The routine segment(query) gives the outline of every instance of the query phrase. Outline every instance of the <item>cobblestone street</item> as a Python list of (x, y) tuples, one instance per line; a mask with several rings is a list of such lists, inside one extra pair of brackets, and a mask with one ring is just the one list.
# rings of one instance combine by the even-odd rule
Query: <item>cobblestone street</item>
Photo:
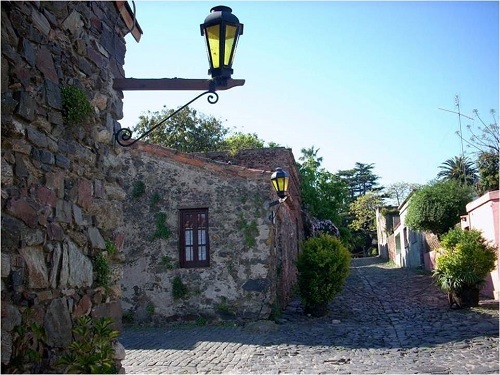
[(293, 301), (282, 315), (279, 324), (265, 322), (243, 326), (200, 326), (184, 324), (161, 327), (126, 327), (120, 339), (126, 350), (126, 357), (123, 363), (126, 373), (151, 373), (174, 374), (194, 373), (269, 374), (287, 373), (292, 374), (322, 374), (343, 373), (347, 374), (386, 373), (408, 374), (421, 373), (446, 374), (499, 374), (498, 302), (483, 299), (478, 308), (459, 310), (449, 309), (446, 295), (435, 287), (429, 274), (413, 270), (394, 268), (377, 258), (353, 259), (351, 272), (343, 292), (331, 302), (329, 316), (314, 318), (303, 315), (300, 301)]

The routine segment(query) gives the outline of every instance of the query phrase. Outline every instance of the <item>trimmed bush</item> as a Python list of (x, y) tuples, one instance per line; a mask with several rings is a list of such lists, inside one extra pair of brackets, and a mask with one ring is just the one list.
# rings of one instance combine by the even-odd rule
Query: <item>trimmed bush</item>
[(305, 307), (305, 312), (317, 316), (325, 315), (327, 311), (327, 306), (342, 289), (349, 274), (350, 260), (350, 253), (338, 239), (329, 235), (322, 234), (317, 237), (310, 238), (303, 242), (303, 250), (299, 256), (297, 262), (299, 295)]
[(460, 221), (460, 216), (466, 214), (466, 204), (472, 200), (473, 196), (473, 192), (471, 187), (463, 185), (456, 181), (451, 180), (449, 181), (441, 181), (432, 185), (428, 185), (417, 191), (411, 197), (409, 203), (408, 212), (405, 221), (408, 227), (415, 231), (429, 231), (440, 237), (451, 229), (456, 223)]
[(466, 292), (471, 289), (477, 290), (477, 299), (480, 286), (483, 284), (487, 276), (495, 267), (495, 261), (497, 257), (496, 248), (487, 243), (478, 230), (471, 230), (465, 231), (459, 228), (455, 228), (444, 234), (441, 240), (441, 247), (438, 251), (439, 254), (436, 261), (436, 268), (433, 273), (433, 275), (439, 287), (450, 294), (450, 305), (456, 303), (459, 307), (466, 306), (477, 306), (478, 301), (462, 301), (461, 294)]

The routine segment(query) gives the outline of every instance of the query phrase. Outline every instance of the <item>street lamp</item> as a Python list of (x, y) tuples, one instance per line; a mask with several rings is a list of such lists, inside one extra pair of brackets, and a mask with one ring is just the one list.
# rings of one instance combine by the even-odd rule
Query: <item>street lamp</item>
[(243, 34), (243, 26), (232, 12), (231, 8), (224, 6), (217, 6), (211, 9), (211, 13), (207, 16), (204, 23), (200, 25), (201, 32), (202, 36), (205, 36), (210, 67), (209, 72), (214, 80), (216, 80), (219, 84), (224, 85), (231, 76), (233, 72), (232, 65), (234, 60), (234, 56), (239, 36)]
[(276, 192), (279, 198), (277, 201), (270, 203), (269, 208), (277, 204), (282, 203), (287, 199), (287, 195), (289, 179), (289, 174), (281, 168), (279, 166), (272, 175), (271, 178), (272, 185)]
[(174, 116), (202, 96), (209, 94), (207, 99), (210, 104), (215, 104), (218, 100), (217, 88), (222, 90), (243, 85), (245, 81), (231, 79), (235, 51), (239, 37), (243, 32), (243, 26), (232, 12), (231, 8), (224, 6), (215, 6), (206, 18), (204, 23), (199, 26), (206, 42), (210, 67), (209, 72), (212, 76), (212, 80), (188, 79), (145, 79), (123, 78), (114, 80), (113, 88), (119, 90), (206, 90), (182, 106), (131, 142), (132, 132), (129, 128), (122, 128), (114, 133), (114, 138), (117, 143), (124, 147), (130, 146), (146, 136), (163, 123)]

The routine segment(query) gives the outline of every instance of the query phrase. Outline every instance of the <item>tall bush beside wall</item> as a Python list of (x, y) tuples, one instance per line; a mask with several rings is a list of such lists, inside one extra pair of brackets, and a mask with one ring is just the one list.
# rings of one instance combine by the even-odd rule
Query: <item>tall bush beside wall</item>
[(473, 192), (472, 188), (455, 181), (451, 181), (438, 182), (432, 185), (428, 185), (417, 191), (411, 196), (409, 204), (408, 211), (405, 221), (407, 225), (411, 230), (420, 231), (429, 231), (439, 236), (444, 234), (460, 221), (460, 216), (466, 214), (466, 204), (473, 199)]
[(303, 250), (299, 257), (297, 262), (299, 295), (305, 307), (305, 313), (317, 316), (325, 315), (328, 311), (327, 306), (342, 289), (349, 274), (350, 258), (350, 253), (338, 239), (329, 235), (321, 234), (320, 236), (311, 238), (303, 242)]

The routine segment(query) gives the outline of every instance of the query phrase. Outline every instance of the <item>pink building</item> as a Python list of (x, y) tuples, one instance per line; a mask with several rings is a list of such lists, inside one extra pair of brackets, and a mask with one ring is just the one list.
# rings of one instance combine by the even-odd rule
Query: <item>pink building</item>
[(462, 229), (476, 229), (482, 232), (483, 237), (491, 242), (497, 249), (497, 267), (491, 273), (487, 279), (485, 285), (481, 291), (481, 293), (492, 298), (499, 299), (500, 289), (500, 283), (499, 262), (498, 258), (500, 246), (499, 229), (499, 190), (489, 192), (466, 205), (467, 215), (462, 216), (461, 225)]

